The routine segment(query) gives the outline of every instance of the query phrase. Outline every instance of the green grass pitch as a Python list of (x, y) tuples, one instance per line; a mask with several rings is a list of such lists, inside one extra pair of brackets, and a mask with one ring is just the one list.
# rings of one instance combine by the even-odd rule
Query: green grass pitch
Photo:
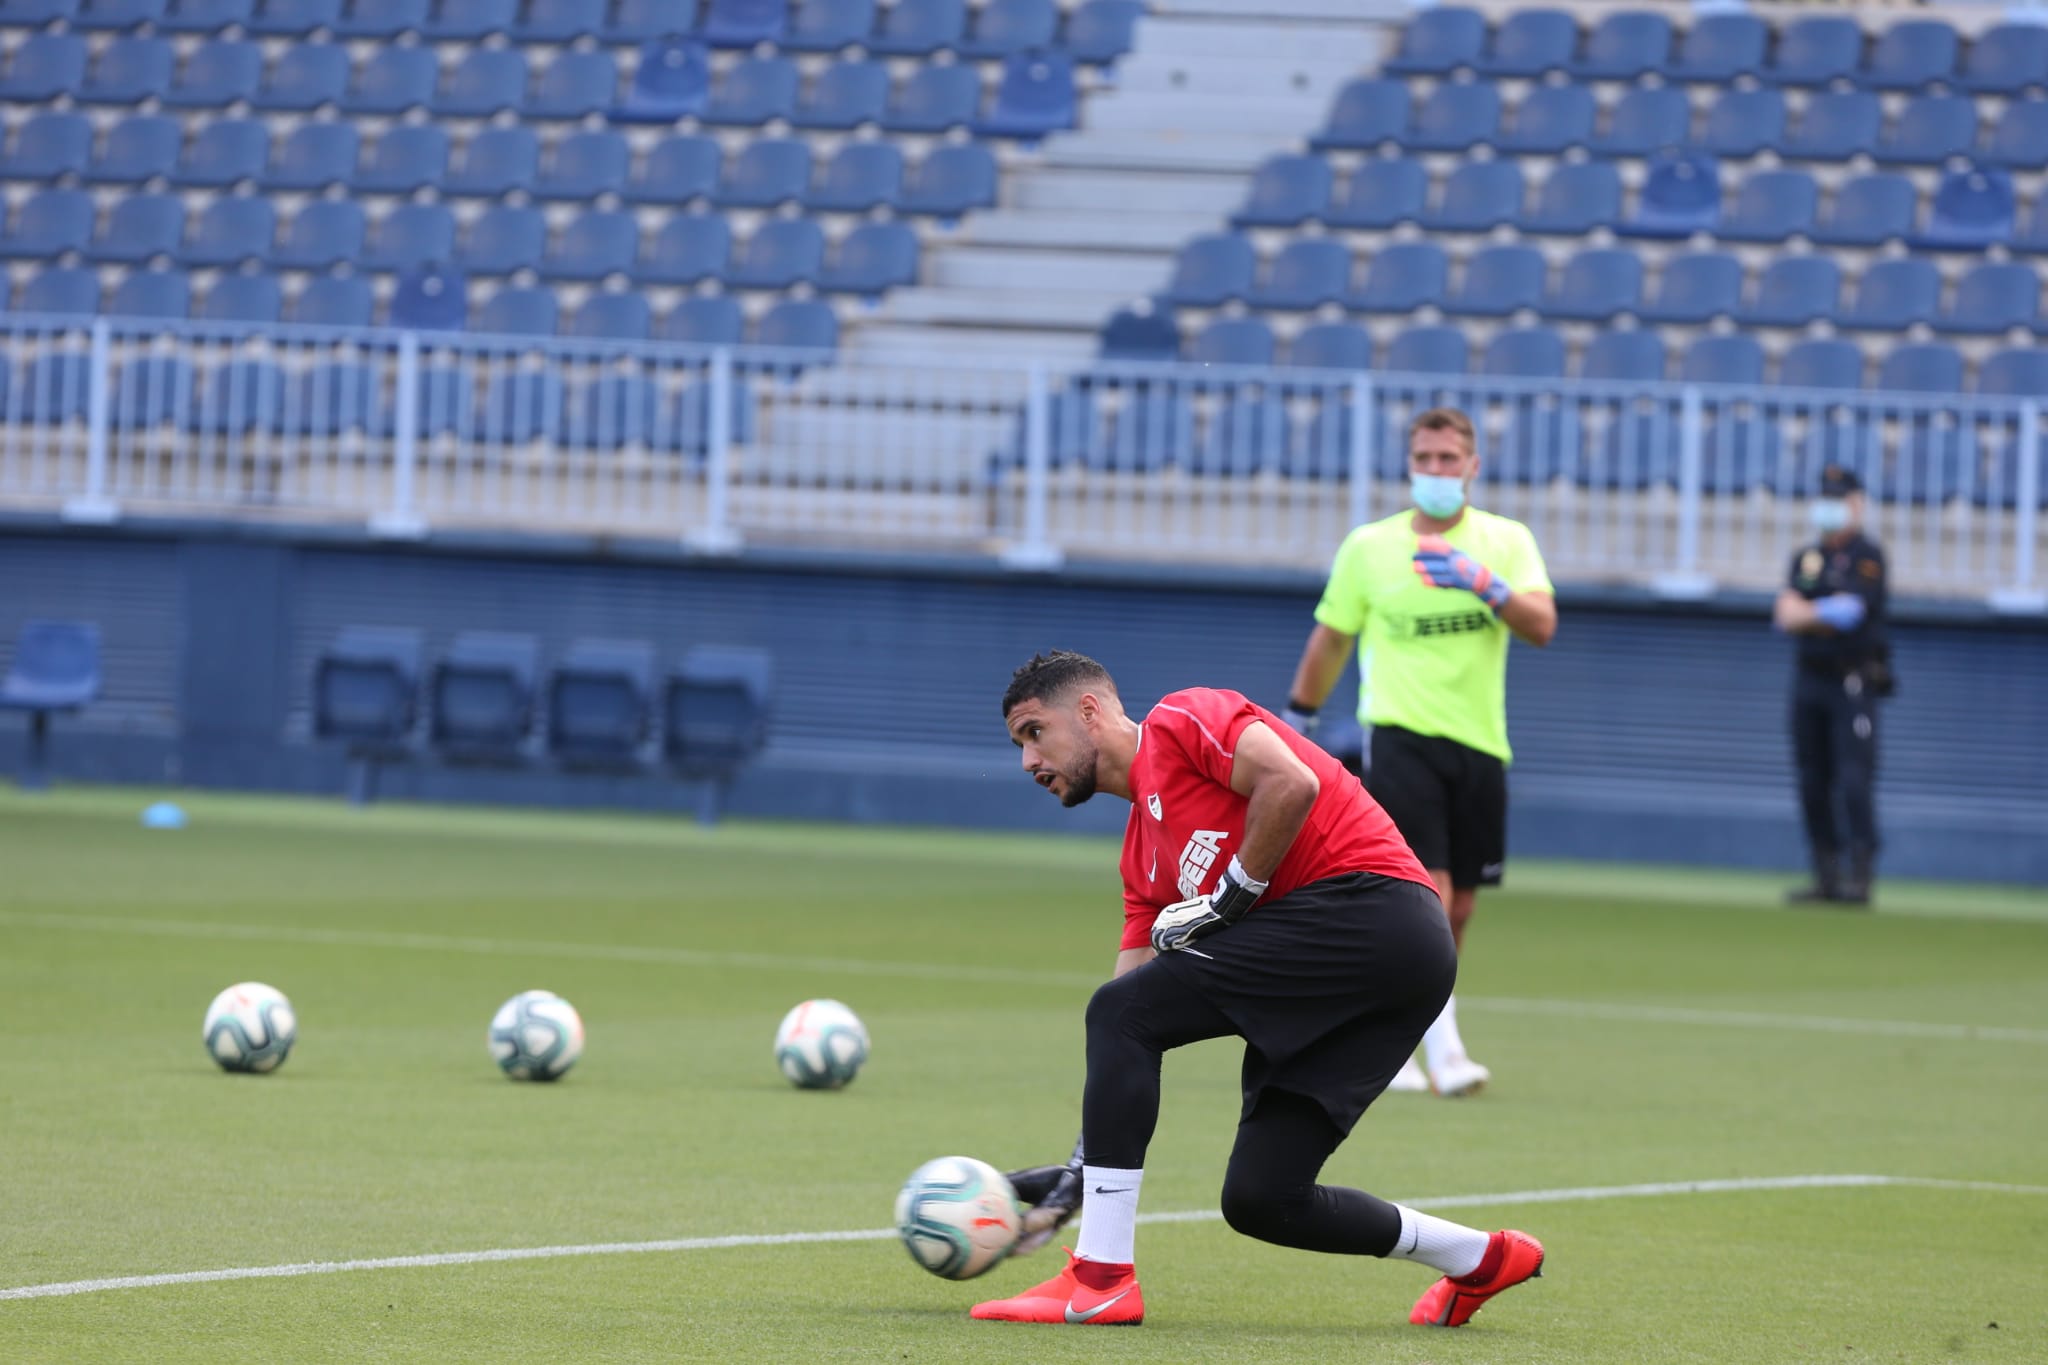
[[(1481, 904), (1460, 989), (1466, 1036), (1497, 1081), (1474, 1101), (1385, 1096), (1333, 1161), (1326, 1177), (1408, 1199), (1840, 1174), (2032, 1187), (2006, 1190), (1906, 1183), (1476, 1203), (1451, 1216), (1542, 1236), (1550, 1268), (1455, 1333), (1408, 1326), (1405, 1312), (1431, 1276), (1418, 1266), (1308, 1255), (1248, 1242), (1215, 1221), (1156, 1222), (1138, 1237), (1149, 1323), (1122, 1334), (971, 1323), (965, 1308), (1052, 1274), (1056, 1252), (956, 1285), (923, 1274), (891, 1239), (603, 1254), (156, 1286), (27, 1299), (4, 1291), (70, 1281), (436, 1253), (886, 1228), (897, 1184), (921, 1160), (956, 1151), (1012, 1166), (1062, 1157), (1078, 1125), (1082, 1006), (1113, 955), (1118, 917), (1113, 846), (1098, 840), (734, 823), (710, 832), (670, 820), (192, 797), (187, 831), (141, 830), (142, 792), (90, 791), (0, 800), (0, 1358), (10, 1361), (531, 1359), (1551, 1362), (2048, 1361), (2048, 917), (2040, 894), (1886, 883), (1876, 915), (1781, 911), (1772, 879), (1660, 869), (1523, 866)], [(1224, 1041), (1173, 1054), (1144, 1197), (1153, 1213), (1212, 1210), (1236, 1111), (1236, 1048)], [(537, 985), (574, 1001), (589, 1028), (585, 1058), (560, 1085), (511, 1084), (488, 1059), (484, 1028), (500, 1001)], [(775, 1072), (770, 1040), (784, 1009), (812, 994), (846, 999), (875, 1039), (868, 1069), (843, 1093), (798, 1093)], [(202, 1053), (199, 1018), (217, 989), (248, 978), (284, 989), (301, 1019), (298, 1047), (275, 1076), (227, 1076)]]

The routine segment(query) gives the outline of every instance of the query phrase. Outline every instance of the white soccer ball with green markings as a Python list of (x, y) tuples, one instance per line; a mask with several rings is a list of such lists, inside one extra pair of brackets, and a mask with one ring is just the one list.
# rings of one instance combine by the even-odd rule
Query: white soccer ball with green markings
[(205, 1015), (202, 1037), (209, 1054), (225, 1071), (247, 1073), (265, 1073), (275, 1070), (286, 1058), (296, 1038), (296, 1019), (288, 998), (272, 987), (255, 981), (230, 986), (215, 997)]
[(894, 1221), (910, 1257), (929, 1272), (953, 1280), (966, 1280), (986, 1272), (1009, 1255), (1021, 1237), (1023, 1213), (1008, 1177), (985, 1162), (966, 1156), (947, 1156), (925, 1163), (912, 1174), (897, 1197)]
[(488, 1040), (491, 1053), (503, 1071), (514, 1080), (552, 1081), (561, 1077), (575, 1064), (584, 1050), (584, 1026), (577, 1011), (569, 1002), (547, 990), (528, 990), (513, 997), (500, 1007), (489, 1026)]
[(836, 1089), (851, 1083), (869, 1056), (870, 1042), (866, 1027), (848, 1006), (833, 999), (815, 999), (802, 1002), (786, 1014), (776, 1032), (774, 1052), (777, 1066), (791, 1083), (802, 1089)]

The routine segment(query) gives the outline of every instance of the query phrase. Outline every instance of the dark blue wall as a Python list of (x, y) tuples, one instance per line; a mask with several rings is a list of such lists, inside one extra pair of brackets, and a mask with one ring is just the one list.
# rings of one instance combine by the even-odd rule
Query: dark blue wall
[[(1277, 705), (1307, 630), (1317, 584), (1293, 577), (1163, 581), (1082, 569), (1054, 578), (1002, 574), (983, 562), (896, 564), (693, 559), (663, 547), (399, 546), (295, 540), (254, 530), (67, 532), (0, 529), (0, 661), (28, 615), (84, 616), (101, 622), (108, 648), (105, 701), (57, 727), (57, 773), (89, 779), (336, 792), (344, 780), (341, 754), (311, 740), (307, 696), (315, 656), (344, 624), (411, 625), (427, 631), (430, 653), (460, 629), (521, 630), (540, 636), (548, 659), (577, 635), (652, 639), (668, 658), (701, 641), (762, 646), (776, 657), (779, 689), (770, 751), (733, 793), (734, 810), (774, 816), (1111, 831), (1122, 824), (1118, 803), (1067, 813), (1018, 776), (996, 709), (1008, 672), (1033, 650), (1062, 645), (1102, 657), (1134, 702), (1192, 683), (1230, 686)], [(1514, 743), (1512, 844), (1517, 853), (1792, 867), (1800, 858), (1784, 729), (1790, 648), (1767, 629), (1760, 602), (1679, 608), (1566, 594), (1561, 635), (1547, 652), (1516, 648), (1510, 690)], [(1882, 807), (1891, 871), (2048, 882), (2048, 636), (2038, 623), (1907, 621), (1896, 630), (1902, 693), (1884, 714)], [(540, 759), (518, 770), (460, 769), (424, 760), (387, 771), (387, 796), (688, 809), (693, 792), (665, 779), (563, 774)], [(0, 720), (0, 766), (19, 762), (20, 727)]]

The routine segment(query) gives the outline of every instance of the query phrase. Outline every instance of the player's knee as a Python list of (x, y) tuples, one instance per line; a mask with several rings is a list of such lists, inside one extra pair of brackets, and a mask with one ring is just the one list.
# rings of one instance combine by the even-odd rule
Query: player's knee
[(1272, 1179), (1269, 1174), (1250, 1172), (1233, 1167), (1227, 1174), (1220, 1198), (1220, 1209), (1228, 1226), (1242, 1235), (1265, 1241), (1284, 1241), (1284, 1230), (1296, 1208), (1304, 1201), (1308, 1189)]
[(1131, 976), (1127, 974), (1106, 982), (1095, 990), (1085, 1013), (1085, 1026), (1090, 1039), (1100, 1038), (1121, 1031), (1132, 996)]

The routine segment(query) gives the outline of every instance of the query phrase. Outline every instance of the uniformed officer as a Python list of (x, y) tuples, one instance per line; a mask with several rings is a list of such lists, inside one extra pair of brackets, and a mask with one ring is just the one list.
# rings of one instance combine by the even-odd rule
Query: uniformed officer
[(1863, 486), (1855, 471), (1831, 464), (1822, 470), (1819, 494), (1810, 507), (1810, 520), (1820, 539), (1794, 554), (1787, 585), (1775, 600), (1774, 624), (1797, 639), (1797, 666), (1791, 710), (1791, 728), (1804, 826), (1813, 861), (1814, 883), (1787, 896), (1792, 902), (1868, 906), (1878, 839), (1873, 794), (1877, 753), (1877, 701), (1893, 691), (1886, 623), (1886, 568), (1882, 550), (1862, 533)]

